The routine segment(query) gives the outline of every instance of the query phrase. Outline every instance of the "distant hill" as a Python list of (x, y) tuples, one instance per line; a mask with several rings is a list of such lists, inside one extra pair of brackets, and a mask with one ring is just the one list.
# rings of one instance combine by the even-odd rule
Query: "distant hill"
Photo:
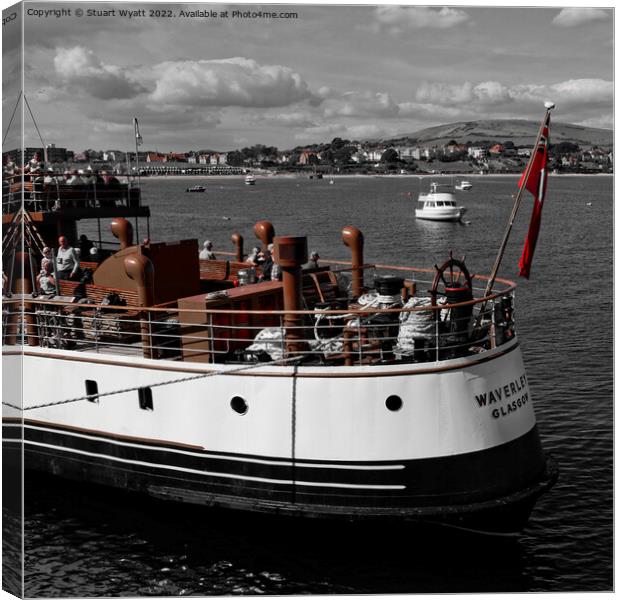
[[(463, 144), (469, 141), (473, 143), (483, 140), (493, 140), (500, 142), (511, 140), (517, 145), (533, 143), (540, 124), (534, 121), (511, 119), (506, 120), (488, 120), (466, 121), (431, 127), (420, 130), (413, 133), (399, 135), (388, 139), (392, 143), (419, 144), (447, 144), (451, 139)], [(575, 143), (582, 147), (595, 146), (611, 146), (613, 142), (613, 130), (589, 127), (552, 121), (551, 134), (551, 143), (557, 143), (567, 141)]]

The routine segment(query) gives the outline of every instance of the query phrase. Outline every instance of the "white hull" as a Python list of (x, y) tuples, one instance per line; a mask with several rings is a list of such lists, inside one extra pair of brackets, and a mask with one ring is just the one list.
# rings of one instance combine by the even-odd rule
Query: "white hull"
[(460, 221), (467, 210), (463, 207), (459, 207), (455, 209), (453, 208), (433, 208), (415, 209), (415, 215), (417, 219), (437, 221)]
[[(367, 367), (287, 367), (265, 366), (235, 374), (219, 374), (158, 387), (154, 384), (212, 373), (210, 366), (28, 347), (23, 358), (24, 373), (36, 374), (23, 378), (26, 467), (48, 470), (69, 477), (144, 491), (157, 496), (198, 503), (311, 516), (429, 519), (496, 531), (517, 531), (522, 527), (537, 496), (550, 484), (537, 436), (535, 416), (517, 339), (482, 355), (432, 363)], [(20, 411), (4, 406), (4, 448), (18, 445)], [(86, 400), (54, 405), (63, 400), (84, 396), (86, 379), (98, 382), (100, 394), (129, 389), (93, 402)], [(19, 402), (19, 385), (13, 378), (4, 378), (4, 399)], [(152, 386), (153, 410), (140, 408), (137, 387)], [(248, 411), (240, 415), (230, 407), (234, 395), (247, 401)], [(400, 410), (387, 409), (386, 398), (395, 395), (403, 399)], [(19, 368), (20, 355), (9, 352), (4, 358), (7, 367)], [(518, 481), (513, 473), (513, 460), (523, 460)], [(489, 512), (492, 524), (479, 520)], [(55, 382), (42, 389), (41, 381)]]
[[(528, 431), (536, 424), (531, 401), (505, 419), (493, 417), (491, 408), (480, 408), (474, 395), (502, 387), (525, 376), (519, 347), (506, 353), (506, 346), (489, 353), (495, 360), (480, 362), (467, 358), (441, 362), (441, 367), (468, 365), (463, 369), (431, 371), (433, 363), (401, 366), (311, 368), (301, 366), (293, 379), (293, 367), (261, 367), (237, 374), (218, 376), (153, 388), (154, 411), (139, 409), (137, 390), (105, 397), (97, 403), (83, 401), (27, 411), (29, 406), (83, 396), (87, 379), (97, 381), (100, 393), (153, 384), (211, 371), (203, 365), (180, 364), (176, 362), (33, 348), (28, 348), (24, 357), (24, 371), (38, 376), (24, 378), (25, 418), (72, 427), (196, 446), (212, 450), (285, 458), (294, 451), (296, 458), (324, 460), (392, 460), (425, 458), (479, 451), (515, 439)], [(229, 405), (233, 395), (243, 397), (250, 407), (244, 416), (235, 413)], [(5, 378), (4, 397), (14, 402), (20, 397), (13, 378)], [(403, 398), (403, 407), (394, 413), (386, 409), (385, 399), (392, 394)], [(295, 449), (291, 448), (291, 411), (294, 403), (296, 414)], [(54, 381), (54, 385), (41, 391), (40, 381)], [(530, 395), (526, 382), (519, 396)], [(19, 361), (19, 356), (4, 356), (5, 361)]]

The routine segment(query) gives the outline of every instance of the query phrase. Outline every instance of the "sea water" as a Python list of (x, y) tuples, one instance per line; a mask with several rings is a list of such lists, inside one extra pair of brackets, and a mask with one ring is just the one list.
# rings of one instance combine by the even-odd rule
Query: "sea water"
[[(455, 531), (408, 527), (377, 527), (327, 522), (283, 522), (273, 518), (160, 502), (132, 494), (73, 483), (37, 474), (27, 474), (25, 484), (25, 592), (27, 596), (74, 596), (272, 594), (571, 591), (612, 589), (612, 463), (613, 457), (612, 394), (613, 186), (611, 177), (551, 177), (530, 281), (520, 280), (516, 295), (516, 321), (543, 444), (560, 464), (560, 477), (554, 488), (540, 499), (523, 534), (515, 540), (490, 539)], [(188, 179), (143, 179), (143, 201), (151, 207), (150, 236), (153, 241), (195, 238), (212, 240), (216, 252), (233, 250), (229, 237), (234, 230), (245, 236), (247, 251), (256, 243), (251, 226), (260, 219), (271, 219), (278, 235), (308, 235), (309, 248), (324, 257), (347, 259), (349, 250), (340, 241), (340, 229), (353, 224), (365, 232), (365, 261), (432, 267), (448, 258), (449, 251), (465, 259), (472, 273), (489, 273), (512, 206), (517, 177), (472, 177), (472, 191), (456, 192), (458, 203), (467, 206), (469, 225), (415, 221), (414, 210), (417, 194), (428, 189), (429, 179), (406, 177), (336, 178), (335, 183), (301, 178), (258, 178), (256, 186), (246, 186), (242, 179), (201, 179), (208, 189), (205, 194), (186, 194)], [(513, 279), (530, 215), (532, 199), (526, 195), (499, 274)]]

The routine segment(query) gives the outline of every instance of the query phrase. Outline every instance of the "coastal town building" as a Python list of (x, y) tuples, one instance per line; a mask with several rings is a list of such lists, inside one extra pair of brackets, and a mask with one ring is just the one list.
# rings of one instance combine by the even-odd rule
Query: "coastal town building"
[(299, 157), (299, 164), (304, 165), (317, 164), (320, 159), (320, 154), (313, 151), (304, 150)]
[(398, 154), (401, 159), (410, 158), (414, 158), (413, 154), (416, 149), (416, 147), (410, 146), (397, 146), (394, 148), (398, 153)]

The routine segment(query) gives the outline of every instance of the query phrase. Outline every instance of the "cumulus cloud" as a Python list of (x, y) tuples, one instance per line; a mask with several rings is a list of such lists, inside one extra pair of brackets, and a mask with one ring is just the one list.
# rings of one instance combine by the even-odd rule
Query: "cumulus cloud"
[(324, 112), (326, 117), (330, 118), (335, 116), (352, 117), (366, 116), (387, 117), (392, 117), (397, 115), (399, 110), (397, 105), (388, 93), (369, 92), (348, 92), (338, 97), (333, 97), (326, 100)]
[(327, 86), (321, 86), (318, 90), (316, 95), (320, 98), (323, 99), (334, 97), (338, 97), (340, 94), (335, 90)]
[(236, 57), (222, 60), (199, 60), (169, 61), (153, 66), (153, 72), (157, 78), (151, 97), (153, 101), (169, 104), (192, 106), (224, 106), (269, 107), (285, 106), (297, 102), (314, 98), (307, 84), (300, 74), (287, 67), (278, 65), (261, 65), (252, 59)]
[(540, 104), (549, 99), (561, 102), (562, 106), (587, 105), (595, 104), (600, 106), (611, 105), (613, 98), (613, 82), (599, 79), (576, 79), (547, 85), (529, 84), (510, 86), (494, 81), (477, 83), (467, 82), (456, 84), (448, 84), (440, 82), (425, 82), (416, 90), (415, 97), (419, 103), (443, 106), (493, 107), (499, 107), (514, 103), (536, 103)]
[(563, 27), (574, 27), (586, 23), (597, 21), (611, 21), (613, 18), (613, 12), (610, 10), (606, 10), (594, 8), (564, 8), (552, 19), (552, 24)]
[(106, 65), (96, 56), (92, 50), (79, 46), (70, 48), (57, 48), (54, 60), (54, 68), (63, 83), (70, 87), (78, 87), (82, 91), (96, 98), (104, 100), (114, 99), (131, 98), (147, 90), (118, 66)]
[(66, 86), (103, 100), (135, 98), (138, 94), (144, 94), (143, 102), (148, 102), (168, 110), (172, 107), (223, 107), (232, 106), (266, 108), (286, 106), (303, 101), (311, 105), (318, 105), (323, 98), (312, 93), (301, 75), (288, 67), (277, 65), (263, 65), (252, 59), (237, 57), (215, 60), (189, 60), (167, 61), (147, 67), (127, 68), (103, 63), (93, 51), (81, 46), (70, 48), (57, 48), (54, 60), (55, 72)]
[(445, 7), (441, 8), (392, 6), (380, 6), (375, 10), (376, 22), (380, 28), (384, 28), (392, 33), (397, 34), (413, 29), (448, 29), (470, 21), (470, 16), (463, 10)]
[(450, 84), (439, 82), (424, 82), (416, 89), (416, 101), (423, 103), (430, 103), (442, 105), (450, 105), (471, 103), (491, 105), (511, 102), (510, 89), (499, 82), (488, 81), (476, 84), (469, 82), (457, 84)]

